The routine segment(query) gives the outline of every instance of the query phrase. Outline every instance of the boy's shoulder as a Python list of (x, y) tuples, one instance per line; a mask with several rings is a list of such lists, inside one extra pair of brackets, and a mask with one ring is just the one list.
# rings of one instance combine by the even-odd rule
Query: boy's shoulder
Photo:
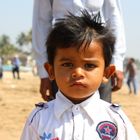
[(40, 102), (36, 104), (35, 105), (35, 109), (33, 109), (42, 113), (43, 112), (47, 112), (51, 110), (51, 112), (54, 104), (54, 101), (52, 100), (53, 101), (45, 102)]
[(52, 113), (53, 107), (53, 101), (49, 101), (51, 102), (40, 102), (36, 104), (35, 103), (35, 108), (33, 110), (30, 114), (28, 118), (28, 123), (30, 124), (35, 120), (39, 120), (43, 118), (45, 115), (46, 117), (49, 116), (50, 113)]
[(109, 108), (114, 112), (117, 113), (121, 110), (121, 106), (118, 104), (112, 103)]
[(40, 102), (34, 105), (36, 106), (34, 107), (38, 108), (47, 109), (49, 107), (47, 102)]
[(39, 111), (43, 110), (41, 111), (46, 110), (50, 110), (48, 109), (52, 108), (53, 104), (53, 101), (48, 101), (50, 102), (40, 102), (36, 104), (35, 105), (35, 110), (41, 110)]
[(114, 103), (109, 103), (105, 101), (103, 101), (103, 104), (107, 112), (111, 117), (115, 119), (116, 117), (116, 119), (120, 118), (124, 124), (126, 116), (126, 115), (122, 109), (121, 105)]
[(106, 111), (112, 114), (119, 114), (123, 113), (121, 106), (121, 105), (114, 103), (109, 103), (105, 101), (102, 100), (102, 105)]
[(102, 102), (102, 106), (106, 107), (105, 108), (110, 110), (114, 112), (119, 112), (121, 109), (121, 105), (120, 105), (116, 103), (110, 103), (103, 100), (100, 102)]

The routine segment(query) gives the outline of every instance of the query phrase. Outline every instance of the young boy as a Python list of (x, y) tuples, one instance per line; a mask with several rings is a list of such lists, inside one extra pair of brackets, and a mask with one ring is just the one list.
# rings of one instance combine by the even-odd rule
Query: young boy
[(72, 14), (69, 15), (57, 22), (48, 37), (46, 45), (47, 46), (48, 62), (44, 65), (47, 71), (51, 80), (55, 80), (59, 88), (59, 90), (56, 95), (56, 99), (53, 100), (47, 103), (38, 104), (36, 109), (32, 112), (27, 121), (22, 135), (21, 140), (102, 140), (137, 140), (139, 139), (131, 123), (123, 112), (119, 107), (120, 106), (112, 105), (104, 101), (99, 98), (98, 88), (102, 82), (107, 82), (110, 77), (115, 71), (115, 67), (112, 65), (110, 63), (114, 49), (115, 38), (109, 29), (102, 24), (100, 15), (90, 15), (87, 11), (83, 11), (81, 16), (75, 16)]

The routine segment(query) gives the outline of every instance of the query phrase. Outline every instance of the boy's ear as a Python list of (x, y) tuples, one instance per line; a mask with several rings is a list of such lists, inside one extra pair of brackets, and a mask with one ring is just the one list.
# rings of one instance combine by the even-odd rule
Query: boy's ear
[(115, 66), (111, 64), (112, 65), (110, 65), (106, 68), (105, 68), (104, 72), (103, 81), (101, 82), (106, 83), (107, 83), (110, 77), (114, 74), (115, 70)]
[(50, 81), (51, 80), (54, 80), (55, 79), (53, 66), (46, 62), (44, 65), (44, 67), (47, 72), (49, 76)]

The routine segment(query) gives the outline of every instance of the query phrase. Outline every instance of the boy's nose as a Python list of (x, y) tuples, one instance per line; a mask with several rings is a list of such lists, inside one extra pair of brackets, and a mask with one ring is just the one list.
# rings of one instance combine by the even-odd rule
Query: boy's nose
[(83, 70), (80, 68), (76, 68), (72, 73), (72, 77), (73, 79), (80, 78), (84, 77)]

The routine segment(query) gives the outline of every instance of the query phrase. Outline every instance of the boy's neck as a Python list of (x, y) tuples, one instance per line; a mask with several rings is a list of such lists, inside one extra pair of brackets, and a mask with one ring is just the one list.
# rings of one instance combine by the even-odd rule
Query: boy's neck
[(85, 98), (79, 98), (81, 99), (77, 98), (79, 99), (75, 98), (71, 98), (64, 95), (62, 91), (61, 93), (74, 104), (79, 104), (91, 97), (93, 94)]

